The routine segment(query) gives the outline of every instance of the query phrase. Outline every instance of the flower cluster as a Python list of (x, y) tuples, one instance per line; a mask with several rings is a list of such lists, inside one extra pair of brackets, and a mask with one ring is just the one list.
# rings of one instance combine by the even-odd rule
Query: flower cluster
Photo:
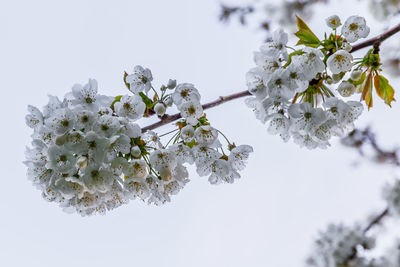
[(307, 266), (320, 267), (336, 267), (341, 266), (368, 267), (366, 266), (372, 267), (385, 266), (380, 264), (380, 261), (370, 261), (359, 255), (359, 251), (372, 249), (375, 244), (375, 239), (366, 236), (363, 230), (360, 226), (353, 227), (349, 227), (342, 225), (330, 224), (325, 232), (320, 232), (320, 236), (314, 243), (314, 249), (312, 255), (307, 260)]
[[(104, 213), (136, 198), (157, 205), (170, 201), (171, 195), (177, 194), (190, 180), (185, 164), (195, 164), (199, 175), (209, 177), (210, 183), (215, 184), (223, 182), (231, 183), (240, 176), (238, 172), (244, 168), (252, 148), (246, 145), (237, 146), (229, 141), (226, 149), (230, 151), (226, 155), (219, 140), (221, 132), (210, 125), (200, 104), (200, 94), (194, 86), (187, 83), (176, 85), (176, 81), (170, 80), (167, 85), (161, 86), (161, 93), (153, 89), (151, 70), (136, 65), (132, 74), (125, 74), (124, 79), (128, 88), (133, 94), (114, 97), (99, 95), (96, 80), (90, 79), (86, 85), (74, 85), (71, 92), (67, 93), (62, 101), (51, 95), (49, 101), (42, 111), (35, 107), (29, 105), (25, 123), (34, 130), (32, 137), (32, 148), (27, 148), (25, 163), (28, 167), (28, 176), (42, 193), (46, 200), (58, 203), (67, 211), (76, 212), (84, 216), (99, 213)], [(143, 132), (136, 120), (155, 113), (161, 117), (165, 114), (167, 107), (174, 104), (179, 108), (182, 118), (176, 125), (173, 135), (166, 145), (162, 144), (161, 136), (152, 131)], [(147, 96), (151, 89), (156, 94), (151, 98)]]
[[(271, 40), (262, 45), (259, 52), (255, 52), (254, 59), (257, 66), (249, 71), (246, 76), (248, 90), (254, 96), (245, 100), (246, 104), (254, 110), (257, 119), (268, 125), (268, 132), (279, 136), (286, 142), (292, 137), (295, 143), (310, 149), (327, 147), (332, 136), (342, 136), (354, 128), (354, 121), (359, 117), (363, 110), (362, 104), (358, 101), (348, 101), (342, 100), (356, 93), (356, 87), (365, 86), (365, 76), (370, 68), (368, 58), (356, 62), (350, 52), (352, 48), (351, 44), (361, 38), (365, 38), (370, 31), (363, 17), (350, 16), (342, 26), (340, 36), (336, 35), (337, 28), (342, 25), (339, 17), (333, 15), (326, 20), (327, 24), (334, 32), (324, 40), (320, 41), (302, 20), (298, 18), (299, 31), (295, 35), (300, 39), (297, 45), (304, 45), (299, 49), (295, 49), (288, 46), (288, 34), (280, 30), (274, 32)], [(333, 84), (338, 84), (335, 91), (331, 88)], [(294, 50), (289, 55), (288, 49)]]

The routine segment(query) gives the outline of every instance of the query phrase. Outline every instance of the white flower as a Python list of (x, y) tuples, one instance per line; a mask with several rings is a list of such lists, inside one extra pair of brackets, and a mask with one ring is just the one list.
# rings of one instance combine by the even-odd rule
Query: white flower
[(288, 59), (288, 55), (286, 47), (288, 40), (288, 34), (286, 33), (281, 29), (277, 30), (275, 30), (272, 34), (272, 40), (268, 42), (265, 43), (260, 49), (263, 54), (271, 58), (276, 58), (282, 55), (283, 59), (287, 60)]
[(266, 83), (268, 90), (268, 94), (271, 96), (277, 97), (281, 97), (286, 99), (290, 99), (294, 96), (295, 92), (290, 89), (287, 83), (288, 81), (287, 76), (290, 74), (283, 69), (278, 69), (272, 74), (270, 78)]
[(55, 181), (54, 186), (57, 191), (61, 194), (63, 198), (67, 199), (71, 199), (75, 197), (82, 198), (85, 191), (85, 187), (83, 182), (73, 177), (65, 177), (67, 178), (62, 178)]
[(273, 135), (279, 135), (286, 143), (290, 138), (289, 132), (290, 126), (290, 122), (288, 118), (283, 115), (279, 113), (275, 113), (275, 114), (271, 116), (270, 120), (268, 123), (268, 133), (272, 134)]
[(58, 109), (54, 110), (53, 116), (50, 117), (45, 120), (45, 124), (54, 130), (55, 134), (60, 135), (64, 134), (73, 128), (76, 119), (74, 114), (71, 110), (67, 108), (62, 108), (64, 109)]
[(346, 39), (347, 41), (351, 43), (355, 42), (359, 39), (367, 37), (369, 35), (370, 29), (366, 24), (366, 22), (364, 18), (359, 16), (350, 16), (345, 22), (341, 30), (343, 35)]
[(329, 143), (327, 142), (323, 142), (315, 140), (315, 138), (310, 134), (301, 134), (297, 132), (296, 132), (292, 134), (293, 140), (293, 141), (301, 147), (305, 147), (310, 150), (318, 148), (324, 149), (328, 147), (329, 145)]
[(293, 57), (292, 64), (293, 64), (299, 69), (297, 70), (301, 70), (306, 80), (310, 80), (314, 78), (319, 73), (323, 72), (325, 69), (325, 65), (322, 59), (324, 55), (323, 54), (319, 49), (308, 47), (306, 47), (302, 49), (305, 53), (301, 55), (295, 56)]
[(146, 145), (152, 147), (156, 149), (161, 148), (163, 147), (160, 141), (158, 134), (153, 131), (148, 131), (142, 135), (141, 138), (144, 142), (145, 140)]
[(93, 128), (96, 132), (101, 134), (107, 137), (110, 137), (116, 133), (120, 128), (121, 127), (119, 122), (117, 118), (113, 116), (108, 115), (104, 115), (104, 116), (99, 117), (95, 123)]
[(311, 132), (318, 126), (326, 120), (326, 116), (324, 111), (320, 108), (313, 108), (310, 103), (304, 102), (305, 103), (291, 105), (288, 111), (291, 117), (292, 124), (290, 130), (298, 132), (301, 134), (306, 134)]
[(231, 151), (228, 157), (228, 161), (231, 165), (234, 170), (236, 171), (243, 170), (245, 167), (250, 154), (251, 153), (253, 152), (253, 148), (251, 146), (247, 145), (239, 145), (241, 146), (234, 147)]
[(348, 97), (354, 94), (356, 89), (353, 83), (351, 83), (347, 81), (342, 81), (337, 90), (338, 90), (339, 94), (344, 97)]
[(96, 117), (92, 111), (88, 110), (81, 106), (77, 106), (73, 111), (76, 117), (75, 126), (74, 124), (75, 129), (78, 129), (82, 131), (87, 132), (91, 130), (93, 125), (97, 118)]
[(81, 147), (80, 148), (81, 151), (77, 151), (75, 152), (79, 152), (84, 155), (88, 154), (89, 158), (88, 159), (91, 164), (94, 163), (100, 163), (104, 161), (105, 155), (110, 145), (110, 140), (95, 133), (95, 132), (91, 131), (86, 134), (85, 138)]
[(346, 72), (350, 70), (351, 70), (352, 66), (353, 57), (350, 53), (344, 50), (338, 50), (332, 55), (327, 59), (327, 65), (333, 74), (338, 74), (342, 72)]
[(173, 94), (172, 95), (172, 99), (175, 105), (179, 108), (182, 103), (187, 102), (200, 102), (200, 95), (198, 91), (194, 86), (193, 84), (187, 83), (181, 83), (183, 84), (178, 84)]
[(250, 71), (246, 73), (246, 80), (248, 89), (250, 93), (260, 99), (262, 99), (266, 97), (267, 93), (266, 87), (265, 86), (263, 82), (263, 81), (268, 79), (265, 76), (265, 74), (261, 68), (257, 67), (250, 70)]
[(48, 104), (43, 107), (43, 114), (44, 118), (47, 118), (51, 116), (55, 113), (56, 110), (66, 108), (67, 106), (67, 102), (65, 101), (61, 102), (57, 97), (49, 95), (49, 100)]
[(121, 101), (114, 103), (115, 110), (118, 116), (125, 117), (127, 117), (133, 120), (136, 120), (141, 118), (145, 112), (146, 106), (143, 101), (141, 97), (137, 95), (129, 96), (130, 95), (125, 95), (119, 100)]
[(181, 129), (181, 135), (180, 135), (183, 141), (187, 143), (192, 141), (194, 137), (194, 127), (189, 124), (185, 126)]
[(160, 149), (151, 153), (150, 158), (150, 160), (151, 166), (157, 170), (168, 167), (168, 168), (173, 169), (177, 166), (177, 161), (176, 157), (173, 152), (167, 149)]
[(335, 29), (339, 27), (341, 24), (342, 26), (340, 18), (336, 15), (333, 15), (325, 19), (327, 26), (333, 29)]
[(211, 146), (217, 141), (218, 137), (218, 131), (214, 128), (208, 125), (204, 126), (201, 126), (196, 129), (194, 135), (195, 140), (201, 145), (207, 146)]
[(194, 163), (194, 159), (192, 151), (188, 146), (183, 144), (184, 143), (178, 143), (169, 147), (169, 150), (173, 152), (175, 156), (178, 163), (179, 164), (187, 163), (192, 164)]
[(52, 169), (58, 171), (62, 173), (68, 173), (74, 168), (76, 161), (76, 160), (71, 151), (66, 150), (61, 146), (51, 146), (48, 150), (48, 159), (49, 161), (46, 166), (47, 168)]
[(348, 126), (354, 122), (361, 114), (363, 110), (363, 106), (360, 102), (356, 101), (351, 101), (345, 102), (342, 100), (332, 97), (327, 99), (323, 106), (328, 109), (326, 113), (328, 117), (336, 120), (338, 124), (344, 126)]
[(229, 162), (223, 159), (216, 159), (215, 161), (210, 164), (209, 169), (211, 175), (210, 175), (208, 181), (209, 179), (210, 184), (218, 184), (222, 182), (223, 181), (230, 183), (234, 182), (231, 176), (232, 172), (231, 167), (229, 164)]
[(94, 79), (89, 79), (88, 83), (83, 86), (80, 84), (75, 84), (72, 88), (72, 93), (67, 94), (66, 97), (67, 99), (68, 97), (73, 105), (82, 105), (89, 109), (94, 110), (94, 111), (98, 109), (99, 105), (103, 105), (108, 106), (112, 103), (112, 99), (109, 97), (97, 94), (98, 92), (98, 82)]
[(286, 83), (290, 90), (294, 91), (294, 92), (298, 93), (302, 92), (307, 89), (309, 85), (309, 81), (308, 80), (302, 71), (298, 67), (293, 64), (290, 64), (285, 70), (285, 72), (283, 76), (286, 81)]
[(128, 163), (125, 166), (123, 170), (124, 173), (127, 177), (127, 179), (135, 178), (136, 179), (142, 179), (146, 178), (148, 174), (147, 165), (145, 161), (143, 160), (133, 160)]
[(35, 128), (40, 126), (43, 125), (43, 115), (41, 111), (37, 108), (33, 106), (29, 105), (28, 106), (28, 112), (31, 114), (26, 115), (25, 120), (27, 125), (31, 128)]
[(195, 101), (192, 101), (188, 102), (183, 102), (179, 107), (180, 112), (182, 117), (185, 118), (188, 124), (195, 125), (198, 123), (198, 119), (203, 115), (203, 109), (200, 103)]
[(84, 173), (82, 177), (82, 180), (89, 193), (95, 193), (99, 192), (102, 193), (106, 193), (111, 187), (115, 180), (115, 178), (111, 171), (108, 170), (102, 167), (98, 168), (100, 167), (93, 165), (86, 168), (85, 167)]
[(115, 142), (113, 145), (113, 149), (114, 148), (116, 152), (120, 152), (123, 154), (129, 154), (131, 150), (131, 139), (126, 135), (123, 134), (119, 136), (119, 137)]
[(136, 138), (141, 136), (141, 133), (142, 131), (139, 125), (135, 123), (130, 123), (129, 121), (129, 123), (123, 126), (123, 128), (122, 128), (124, 133), (131, 138)]
[(281, 67), (281, 64), (278, 56), (272, 57), (264, 52), (267, 52), (261, 47), (259, 52), (254, 52), (254, 61), (258, 67), (261, 67), (264, 71), (266, 75), (271, 74), (277, 69)]
[(222, 155), (214, 149), (210, 148), (206, 146), (195, 146), (193, 150), (193, 153), (197, 169), (196, 170), (199, 175), (202, 176), (208, 175), (211, 171), (209, 170), (209, 166), (211, 165), (214, 160), (220, 158)]
[(144, 91), (147, 93), (150, 89), (152, 85), (151, 86), (151, 82), (153, 79), (152, 74), (150, 70), (146, 68), (146, 69), (139, 65), (134, 67), (134, 69), (133, 74), (131, 74), (126, 77), (126, 81), (130, 86), (129, 90), (133, 93), (137, 94)]

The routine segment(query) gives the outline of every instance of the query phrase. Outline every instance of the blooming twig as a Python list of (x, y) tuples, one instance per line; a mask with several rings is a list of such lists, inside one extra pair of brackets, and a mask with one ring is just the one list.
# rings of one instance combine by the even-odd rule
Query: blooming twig
[[(240, 92), (225, 96), (220, 96), (218, 99), (203, 105), (202, 104), (203, 110), (211, 108), (222, 104), (232, 100), (251, 95), (249, 91), (245, 90)], [(181, 118), (181, 113), (175, 113), (177, 114), (170, 115), (164, 114), (166, 115), (162, 116), (160, 121), (145, 127), (141, 129), (144, 132), (160, 127), (169, 123), (177, 120)]]

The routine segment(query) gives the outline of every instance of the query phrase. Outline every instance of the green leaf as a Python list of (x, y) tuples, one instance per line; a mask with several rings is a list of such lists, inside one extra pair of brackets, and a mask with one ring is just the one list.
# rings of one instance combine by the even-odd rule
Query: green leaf
[(373, 106), (372, 89), (372, 73), (370, 72), (361, 86), (362, 88), (362, 92), (361, 101), (363, 100), (365, 101), (368, 108), (368, 110)]
[(142, 92), (139, 93), (139, 94), (141, 97), (144, 103), (145, 103), (147, 108), (150, 109), (154, 106), (154, 105), (153, 101)]
[(130, 89), (130, 85), (131, 84), (127, 83), (126, 78), (128, 75), (129, 74), (125, 71), (124, 73), (123, 80), (127, 88)]
[[(352, 80), (353, 85), (357, 86), (356, 87), (362, 84), (364, 81), (366, 77), (366, 72), (363, 72), (360, 78), (361, 79), (355, 80), (357, 81)], [(361, 92), (361, 90), (358, 91)]]
[(287, 63), (282, 67), (285, 68), (288, 66), (289, 66), (292, 61), (292, 56), (301, 55), (305, 53), (304, 51), (300, 50), (296, 51), (295, 51), (289, 54), (289, 57)]
[(316, 47), (320, 46), (321, 42), (320, 41), (317, 37), (306, 24), (303, 20), (296, 16), (297, 20), (297, 24), (299, 31), (298, 31), (294, 34), (300, 39), (297, 44), (298, 45), (302, 44), (308, 46), (316, 48)]
[(115, 111), (114, 108), (115, 103), (119, 102), (122, 97), (122, 95), (118, 95), (120, 96), (116, 96), (110, 107), (113, 111)]
[(394, 96), (394, 90), (386, 78), (382, 76), (377, 74), (374, 78), (374, 85), (377, 93), (380, 98), (384, 100), (385, 103), (391, 107), (391, 102), (394, 101), (395, 101)]

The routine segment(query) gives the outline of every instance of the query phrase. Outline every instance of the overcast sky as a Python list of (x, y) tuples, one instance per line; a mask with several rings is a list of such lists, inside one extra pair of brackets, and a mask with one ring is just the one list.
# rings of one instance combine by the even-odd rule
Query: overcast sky
[[(313, 238), (329, 222), (352, 222), (384, 207), (384, 203), (380, 200), (380, 189), (385, 180), (393, 179), (393, 170), (369, 163), (356, 168), (351, 165), (358, 159), (355, 151), (344, 148), (335, 141), (329, 150), (309, 151), (291, 143), (284, 144), (278, 137), (270, 136), (241, 99), (207, 111), (207, 115), (213, 125), (219, 128), (238, 144), (251, 144), (255, 149), (247, 168), (241, 173), (243, 178), (232, 185), (213, 186), (196, 174), (193, 167), (189, 167), (191, 182), (170, 204), (154, 208), (136, 200), (105, 215), (83, 218), (75, 214), (65, 214), (56, 204), (46, 202), (26, 178), (26, 168), (23, 164), (25, 146), (29, 145), (31, 129), (24, 125), (27, 104), (41, 107), (47, 103), (47, 93), (62, 97), (74, 83), (85, 83), (89, 77), (98, 79), (100, 94), (117, 95), (127, 93), (122, 81), (123, 70), (131, 71), (134, 65), (140, 64), (152, 70), (156, 86), (170, 79), (194, 83), (200, 91), (205, 102), (226, 94), (245, 89), (245, 72), (253, 66), (252, 54), (261, 44), (263, 35), (253, 28), (242, 28), (236, 25), (227, 26), (217, 23), (218, 1), (212, 0), (86, 1), (78, 0), (58, 1), (0, 0), (0, 79), (2, 98), (1, 111), (2, 115), (1, 148), (2, 185), (0, 189), (0, 266), (132, 266), (211, 267), (260, 266), (283, 267), (301, 266)], [(392, 109), (377, 102), (376, 107), (364, 113), (357, 125), (372, 124), (378, 133), (379, 140), (387, 146), (399, 144), (399, 103), (394, 103)], [(310, 25), (319, 35), (326, 29), (321, 20), (335, 12), (344, 19), (355, 12), (362, 15), (364, 8), (339, 1), (335, 8), (321, 7)], [(381, 25), (373, 22), (371, 34), (379, 32)]]

